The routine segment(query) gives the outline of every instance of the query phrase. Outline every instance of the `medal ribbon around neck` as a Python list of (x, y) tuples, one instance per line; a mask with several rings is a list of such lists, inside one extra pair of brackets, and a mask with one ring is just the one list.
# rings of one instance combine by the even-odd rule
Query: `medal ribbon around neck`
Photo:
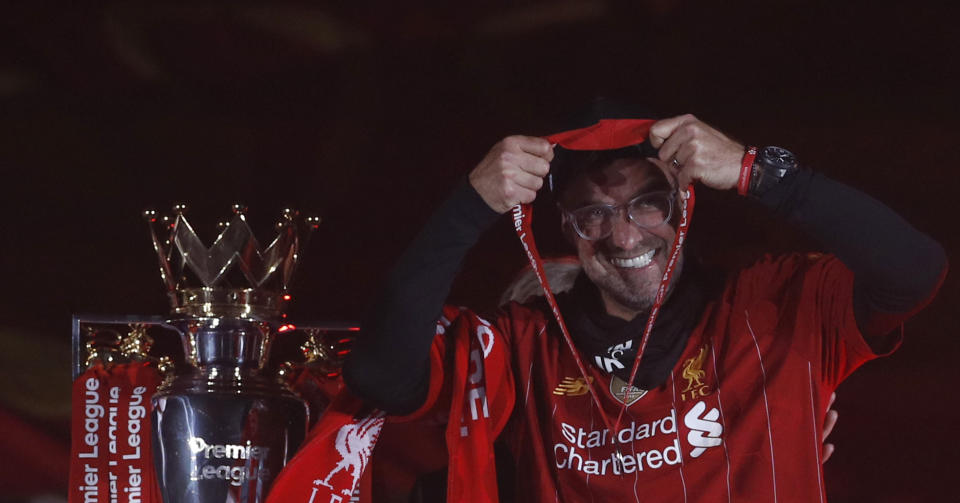
[[(560, 330), (606, 427), (615, 435), (628, 404), (623, 402), (615, 422), (611, 422), (605, 411), (580, 355), (575, 346), (548, 282), (532, 232), (533, 213), (531, 204), (521, 204), (512, 208), (514, 227)], [(642, 142), (646, 137), (653, 120), (631, 120), (603, 120), (588, 128), (560, 133), (547, 137), (549, 141), (574, 150), (595, 150), (620, 148)], [(687, 235), (696, 199), (692, 182), (682, 196), (681, 218), (676, 230), (670, 256), (663, 273), (631, 370), (628, 385), (633, 385), (641, 359), (666, 296)]]

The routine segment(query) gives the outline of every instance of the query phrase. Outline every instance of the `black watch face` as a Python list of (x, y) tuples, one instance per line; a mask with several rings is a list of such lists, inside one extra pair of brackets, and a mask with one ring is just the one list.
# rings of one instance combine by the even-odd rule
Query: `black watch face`
[(794, 166), (796, 162), (793, 153), (783, 148), (775, 146), (766, 146), (762, 151), (762, 156), (764, 161), (778, 167), (788, 168)]

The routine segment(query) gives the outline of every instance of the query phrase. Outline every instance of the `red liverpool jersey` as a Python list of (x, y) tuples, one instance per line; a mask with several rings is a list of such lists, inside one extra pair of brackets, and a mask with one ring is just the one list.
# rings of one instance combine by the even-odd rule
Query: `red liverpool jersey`
[[(857, 328), (852, 307), (852, 274), (833, 256), (791, 255), (766, 259), (734, 276), (727, 284), (722, 296), (709, 302), (667, 382), (657, 389), (639, 390), (590, 364), (588, 371), (609, 418), (616, 418), (624, 399), (629, 405), (617, 431), (607, 430), (570, 353), (548, 313), (513, 303), (493, 323), (508, 348), (515, 404), (502, 436), (514, 454), (515, 491), (518, 501), (560, 502), (603, 501), (709, 502), (817, 502), (825, 499), (821, 466), (821, 434), (827, 402), (836, 385), (860, 365), (875, 356)], [(432, 353), (431, 397), (423, 410), (447, 410), (437, 400), (449, 372), (442, 372), (446, 344), (438, 340)]]

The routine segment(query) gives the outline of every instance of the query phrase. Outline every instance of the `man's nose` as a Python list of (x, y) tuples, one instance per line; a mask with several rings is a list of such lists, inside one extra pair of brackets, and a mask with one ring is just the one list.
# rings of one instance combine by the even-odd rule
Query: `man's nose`
[(621, 211), (614, 215), (612, 225), (611, 233), (608, 239), (610, 244), (617, 249), (628, 250), (634, 249), (646, 237), (645, 230), (631, 221), (625, 212)]

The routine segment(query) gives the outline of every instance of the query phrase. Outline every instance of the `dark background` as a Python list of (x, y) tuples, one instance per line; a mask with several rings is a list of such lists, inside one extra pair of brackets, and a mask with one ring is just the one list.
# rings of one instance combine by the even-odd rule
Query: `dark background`
[[(0, 304), (0, 408), (24, 418), (61, 443), (68, 439), (70, 313), (163, 313), (167, 308), (141, 209), (188, 202), (194, 224), (209, 241), (232, 202), (245, 202), (263, 243), (270, 241), (269, 226), (286, 203), (317, 212), (325, 219), (307, 251), (295, 287), (294, 319), (356, 320), (381, 278), (441, 198), (503, 135), (554, 133), (558, 119), (599, 94), (645, 103), (664, 114), (690, 112), (747, 143), (786, 145), (808, 165), (875, 195), (952, 251), (958, 248), (956, 225), (957, 51), (952, 16), (934, 3), (664, 0), (490, 1), (468, 6), (445, 2), (165, 1), (24, 2), (0, 5), (0, 244), (0, 272), (5, 291)], [(868, 364), (839, 389), (840, 423), (832, 438), (839, 450), (826, 466), (830, 501), (929, 501), (952, 497), (956, 456), (957, 280), (948, 278), (938, 299), (906, 326), (907, 342), (893, 358)], [(694, 248), (708, 262), (732, 266), (749, 262), (761, 253), (817, 246), (736, 197), (702, 190), (693, 222)], [(453, 299), (487, 308), (524, 261), (507, 222), (501, 223), (472, 253)], [(544, 252), (563, 251), (552, 225), (540, 220)], [(65, 481), (52, 476), (44, 492), (65, 494)]]

